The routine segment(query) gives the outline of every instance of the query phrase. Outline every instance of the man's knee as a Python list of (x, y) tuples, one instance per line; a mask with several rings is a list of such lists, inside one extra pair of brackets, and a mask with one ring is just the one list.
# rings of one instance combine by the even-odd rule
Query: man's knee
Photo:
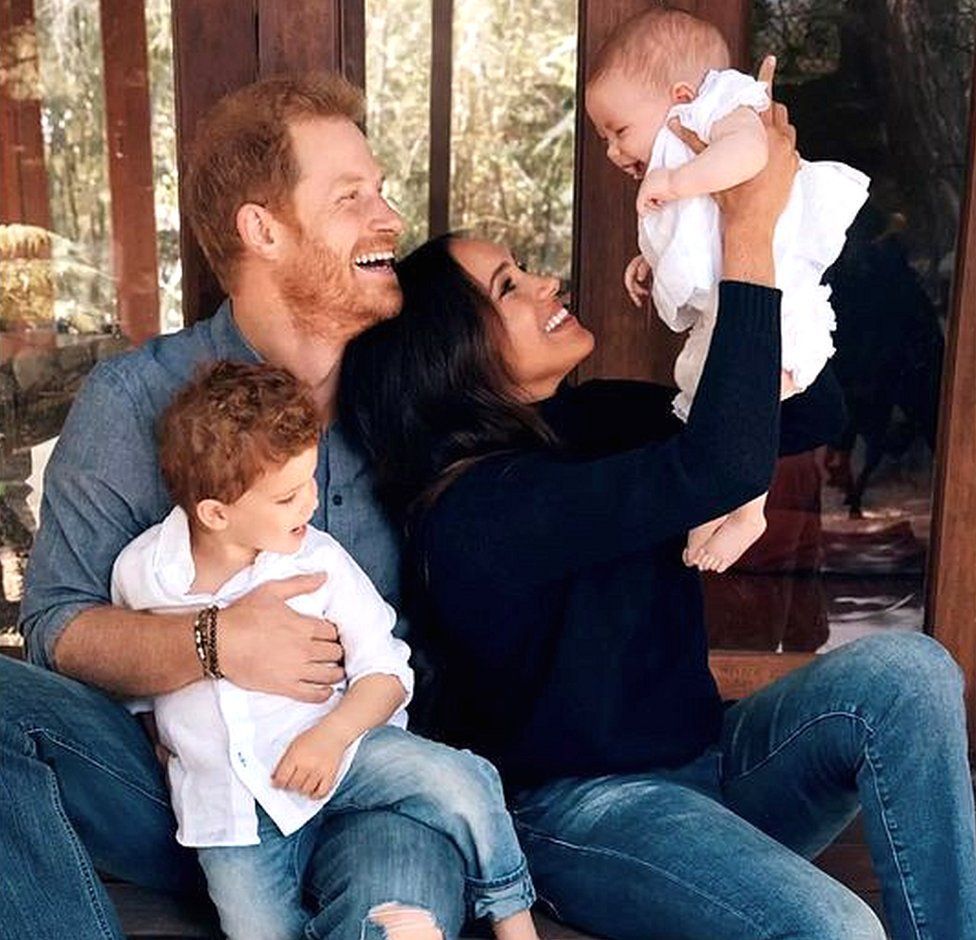
[(940, 692), (952, 697), (961, 696), (963, 688), (962, 672), (950, 653), (937, 640), (925, 634), (914, 632), (899, 632), (873, 635), (855, 642), (851, 648), (874, 661), (875, 668), (891, 691), (897, 693), (919, 694), (930, 700)]

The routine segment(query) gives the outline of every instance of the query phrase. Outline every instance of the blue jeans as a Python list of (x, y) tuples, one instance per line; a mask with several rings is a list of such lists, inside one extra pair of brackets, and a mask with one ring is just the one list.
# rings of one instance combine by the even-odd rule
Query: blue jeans
[[(124, 935), (95, 869), (150, 888), (173, 892), (204, 891), (203, 879), (193, 852), (180, 847), (174, 840), (175, 827), (161, 766), (138, 722), (110, 698), (87, 686), (51, 672), (0, 656), (0, 939), (5, 940), (122, 939)], [(325, 821), (309, 844), (303, 895), (310, 920), (306, 935), (317, 938), (356, 938), (381, 935), (367, 920), (372, 908), (392, 900), (430, 911), (449, 939), (458, 935), (464, 917), (464, 881), (460, 856), (450, 841), (433, 829), (393, 812), (345, 813)]]
[(943, 648), (923, 634), (872, 635), (816, 659), (813, 663), (730, 707), (717, 748), (687, 766), (674, 771), (558, 781), (516, 794), (514, 815), (539, 895), (559, 917), (583, 929), (608, 938), (681, 938), (685, 940), (883, 940), (885, 933), (869, 906), (809, 862), (861, 811), (874, 867), (881, 881), (886, 922), (893, 940), (972, 940), (976, 935), (976, 837), (960, 672)]
[(199, 858), (225, 934), (232, 940), (299, 940), (308, 918), (301, 908), (301, 883), (318, 831), (334, 817), (353, 811), (385, 809), (437, 830), (450, 838), (464, 861), (466, 896), (473, 917), (500, 920), (531, 907), (535, 897), (524, 856), (505, 805), (500, 779), (494, 767), (481, 757), (418, 737), (397, 727), (385, 726), (370, 731), (361, 743), (351, 768), (334, 795), (315, 817), (290, 836), (283, 836), (270, 818), (259, 808), (259, 845), (200, 848)]

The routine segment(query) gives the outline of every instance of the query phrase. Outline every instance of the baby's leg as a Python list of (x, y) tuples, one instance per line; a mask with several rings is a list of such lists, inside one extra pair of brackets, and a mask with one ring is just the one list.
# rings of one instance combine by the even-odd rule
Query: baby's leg
[(699, 551), (695, 563), (700, 570), (721, 573), (731, 566), (764, 533), (766, 526), (764, 508), (767, 494), (765, 493), (731, 512), (720, 524)]
[(497, 936), (506, 940), (536, 940), (537, 936), (529, 913), (535, 894), (505, 801), (498, 773), (489, 762), (467, 751), (461, 751), (419, 737), (390, 725), (371, 730), (362, 742), (347, 776), (322, 812), (349, 809), (387, 809), (423, 823), (451, 838), (465, 862), (466, 890), (476, 918), (488, 917), (493, 923)]

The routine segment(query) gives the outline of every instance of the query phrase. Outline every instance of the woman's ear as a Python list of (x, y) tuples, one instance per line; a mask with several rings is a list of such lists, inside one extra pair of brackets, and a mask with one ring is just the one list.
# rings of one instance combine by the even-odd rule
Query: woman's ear
[(197, 521), (207, 529), (213, 531), (222, 531), (227, 527), (228, 523), (225, 504), (215, 499), (204, 499), (196, 504), (195, 511)]
[(283, 232), (283, 225), (268, 208), (255, 203), (245, 203), (238, 209), (235, 220), (238, 234), (247, 251), (251, 252), (266, 260), (273, 260), (280, 250)]
[(671, 98), (672, 104), (686, 104), (693, 100), (696, 96), (696, 91), (688, 82), (680, 81), (674, 84), (671, 89)]

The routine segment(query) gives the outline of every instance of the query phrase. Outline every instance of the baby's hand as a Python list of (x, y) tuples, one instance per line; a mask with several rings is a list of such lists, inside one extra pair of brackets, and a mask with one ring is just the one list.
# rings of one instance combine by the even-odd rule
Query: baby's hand
[(298, 736), (289, 745), (272, 775), (272, 782), (275, 787), (300, 792), (313, 799), (323, 799), (333, 786), (346, 746), (346, 740), (332, 728), (327, 718)]
[(664, 203), (680, 198), (675, 188), (674, 172), (666, 168), (655, 168), (646, 174), (639, 188), (636, 201), (636, 209), (639, 216), (643, 215), (661, 208)]
[(624, 275), (624, 286), (634, 305), (639, 308), (643, 307), (649, 293), (649, 286), (650, 266), (642, 255), (638, 254), (627, 265)]

